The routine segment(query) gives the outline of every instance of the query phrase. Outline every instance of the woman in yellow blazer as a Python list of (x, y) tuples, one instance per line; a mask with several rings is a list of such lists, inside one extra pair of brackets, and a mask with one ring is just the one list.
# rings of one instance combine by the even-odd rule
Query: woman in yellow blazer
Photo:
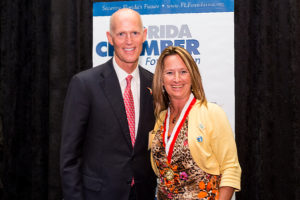
[(164, 50), (158, 60), (153, 81), (153, 93), (155, 110), (156, 122), (154, 130), (149, 134), (149, 148), (151, 148), (151, 161), (153, 169), (159, 179), (158, 190), (157, 195), (158, 199), (179, 199), (228, 200), (232, 197), (234, 190), (240, 190), (240, 183), (241, 169), (238, 160), (236, 146), (232, 131), (227, 118), (223, 110), (215, 104), (207, 102), (203, 88), (200, 74), (198, 68), (191, 55), (183, 48), (170, 46)]

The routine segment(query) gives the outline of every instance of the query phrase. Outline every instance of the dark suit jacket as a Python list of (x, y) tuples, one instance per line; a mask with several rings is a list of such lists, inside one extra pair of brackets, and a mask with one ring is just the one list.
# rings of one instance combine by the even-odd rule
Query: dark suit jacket
[(63, 120), (61, 155), (61, 161), (60, 159), (63, 193), (65, 200), (128, 200), (131, 184), (132, 177), (134, 177), (137, 195), (137, 200), (153, 200), (156, 183), (156, 179), (151, 167), (150, 160), (150, 154), (148, 150), (148, 132), (153, 129), (154, 123), (153, 104), (150, 92), (147, 87), (151, 88), (152, 80), (152, 74), (139, 66), (140, 78), (140, 116), (138, 130), (134, 148), (132, 147), (123, 99), (118, 79), (112, 64), (112, 58), (107, 63), (80, 73), (74, 76), (70, 83), (65, 102)]

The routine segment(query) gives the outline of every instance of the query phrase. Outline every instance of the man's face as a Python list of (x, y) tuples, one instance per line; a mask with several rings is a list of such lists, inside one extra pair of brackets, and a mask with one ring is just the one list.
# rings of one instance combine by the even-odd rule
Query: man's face
[(111, 31), (106, 33), (110, 44), (114, 46), (114, 50), (115, 58), (117, 63), (121, 68), (125, 69), (129, 66), (136, 66), (138, 62), (139, 57), (142, 50), (142, 44), (146, 39), (146, 35), (147, 31), (143, 28), (139, 17), (135, 15), (126, 15), (124, 16), (120, 15), (116, 16), (113, 22), (113, 27)]

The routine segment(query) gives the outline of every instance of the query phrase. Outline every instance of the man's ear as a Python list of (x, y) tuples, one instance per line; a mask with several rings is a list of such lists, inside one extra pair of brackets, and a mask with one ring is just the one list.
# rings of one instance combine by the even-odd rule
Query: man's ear
[(147, 28), (144, 28), (143, 33), (143, 42), (145, 42), (147, 37)]
[(107, 33), (106, 31), (106, 35), (109, 43), (113, 46), (113, 42), (112, 37), (110, 32), (108, 31)]

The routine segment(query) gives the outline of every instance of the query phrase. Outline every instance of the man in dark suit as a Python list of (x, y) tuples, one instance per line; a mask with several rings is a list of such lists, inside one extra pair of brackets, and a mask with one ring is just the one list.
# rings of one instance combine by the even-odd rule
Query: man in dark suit
[(150, 154), (148, 150), (148, 132), (153, 129), (154, 123), (153, 104), (150, 89), (152, 82), (152, 74), (138, 65), (139, 56), (142, 50), (142, 45), (146, 38), (147, 30), (143, 27), (140, 15), (131, 9), (120, 9), (111, 16), (110, 23), (110, 31), (106, 33), (110, 44), (114, 46), (114, 57), (104, 64), (82, 72), (74, 76), (70, 83), (65, 102), (63, 120), (61, 155), (61, 171), (64, 200), (126, 200), (130, 199), (143, 200), (153, 200), (155, 191), (156, 179), (150, 165)]

